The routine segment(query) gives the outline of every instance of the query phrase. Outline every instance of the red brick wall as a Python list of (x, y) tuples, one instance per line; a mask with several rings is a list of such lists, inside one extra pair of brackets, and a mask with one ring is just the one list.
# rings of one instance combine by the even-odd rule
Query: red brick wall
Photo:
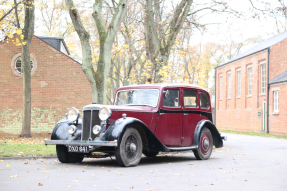
[(287, 71), (287, 39), (286, 39), (275, 45), (270, 48), (270, 65), (269, 74), (270, 80), (271, 80)]
[[(269, 129), (270, 131), (270, 133), (287, 135), (287, 95), (287, 83), (281, 83), (283, 84), (271, 85), (270, 90), (270, 105), (269, 103), (270, 109), (270, 113), (269, 117), (270, 123), (271, 124)], [(277, 113), (274, 112), (274, 91), (279, 91), (279, 112)]]
[[(260, 87), (260, 61), (266, 61), (266, 73), (267, 71), (267, 50), (263, 51), (240, 60), (228, 65), (223, 66), (217, 69), (216, 99), (216, 124), (219, 129), (226, 129), (242, 131), (261, 132), (266, 131), (267, 125), (267, 117), (265, 114), (265, 130), (263, 130), (264, 126), (263, 121), (263, 105), (264, 101), (267, 112), (267, 83), (266, 86), (266, 93), (261, 96)], [(269, 121), (269, 129), (270, 133), (279, 134), (287, 134), (287, 83), (283, 84), (275, 85), (270, 86)], [(271, 80), (287, 71), (287, 40), (283, 40), (283, 41), (271, 47), (270, 51), (269, 68), (269, 79)], [(253, 77), (252, 81), (253, 85), (252, 90), (252, 96), (248, 96), (248, 77), (247, 66), (251, 64), (252, 66), (252, 73)], [(241, 94), (240, 98), (237, 98), (236, 70), (239, 66), (241, 69)], [(278, 90), (279, 87), (279, 113), (274, 113), (273, 111), (274, 105), (273, 94), (273, 90)], [(227, 71), (231, 71), (232, 84), (231, 99), (227, 99)], [(223, 77), (223, 99), (219, 101), (219, 76), (221, 73)], [(258, 112), (260, 112), (261, 117), (258, 117)], [(266, 82), (267, 80), (267, 73), (266, 75)]]
[[(216, 124), (217, 128), (222, 129), (226, 129), (242, 131), (249, 131), (258, 132), (262, 131), (262, 107), (263, 101), (267, 100), (267, 95), (260, 95), (259, 78), (260, 78), (259, 71), (259, 65), (260, 61), (267, 61), (267, 51), (264, 51), (257, 54), (240, 60), (231, 64), (221, 67), (217, 69), (216, 100)], [(252, 65), (252, 77), (253, 75), (252, 84), (252, 96), (248, 96), (248, 77), (247, 66)], [(231, 98), (227, 100), (227, 72), (231, 70)], [(237, 98), (237, 72), (240, 67), (241, 73), (241, 96)], [(223, 95), (222, 100), (219, 100), (219, 75), (222, 74), (223, 80)], [(258, 117), (258, 112), (261, 112), (261, 118)]]
[[(31, 45), (31, 53), (35, 58), (37, 63), (37, 67), (32, 76), (31, 84), (32, 88), (32, 132), (35, 133), (48, 132), (52, 130), (54, 125), (59, 119), (63, 118), (68, 108), (72, 107), (76, 107), (80, 109), (85, 105), (92, 103), (92, 95), (90, 85), (81, 68), (81, 65), (64, 54), (60, 52), (45, 42), (34, 36)], [(21, 46), (16, 46), (12, 43), (2, 43), (0, 45), (0, 52), (1, 56), (0, 63), (0, 96), (1, 100), (0, 109), (0, 118), (1, 122), (0, 129), (0, 136), (4, 134), (18, 134), (21, 132), (22, 110), (23, 79), (21, 76), (17, 76), (12, 70), (11, 65), (12, 58), (17, 54), (22, 52)]]

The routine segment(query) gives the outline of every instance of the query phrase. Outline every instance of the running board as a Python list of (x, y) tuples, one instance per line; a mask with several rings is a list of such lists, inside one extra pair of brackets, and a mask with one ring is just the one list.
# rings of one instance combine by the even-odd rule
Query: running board
[(166, 148), (170, 151), (167, 152), (185, 151), (191, 150), (195, 150), (199, 147), (197, 146), (192, 146), (188, 147), (168, 147)]

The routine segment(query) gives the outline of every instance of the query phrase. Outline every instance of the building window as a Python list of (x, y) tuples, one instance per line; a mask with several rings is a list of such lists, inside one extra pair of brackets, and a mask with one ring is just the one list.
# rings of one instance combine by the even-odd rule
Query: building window
[(265, 94), (266, 92), (266, 64), (265, 63), (260, 65), (261, 71), (261, 94)]
[(240, 97), (241, 95), (241, 70), (239, 69), (237, 69), (237, 97)]
[(220, 83), (219, 87), (220, 85), (219, 90), (219, 99), (222, 99), (222, 95), (223, 89), (222, 90), (223, 86), (223, 79), (221, 74), (219, 77), (219, 85)]
[[(16, 68), (18, 72), (22, 74), (23, 72), (23, 65), (21, 59), (21, 57), (20, 57), (16, 60), (15, 64), (15, 68)], [(33, 69), (33, 64), (32, 60), (30, 61), (31, 67), (31, 72)]]
[(274, 112), (277, 113), (279, 112), (279, 91), (274, 91)]
[(227, 95), (228, 93), (227, 98), (231, 98), (231, 72), (229, 72), (227, 73), (227, 77), (228, 83), (227, 81), (228, 86), (228, 90)]
[(251, 66), (247, 68), (248, 70), (248, 96), (251, 96), (252, 94), (252, 67)]
[[(22, 53), (18, 53), (14, 55), (11, 61), (11, 67), (13, 74), (19, 77), (22, 77), (23, 75), (23, 70), (22, 61), (21, 59)], [(30, 52), (30, 57), (31, 63), (30, 61), (31, 67), (31, 75), (33, 75), (37, 69), (37, 60), (35, 54), (31, 53)]]

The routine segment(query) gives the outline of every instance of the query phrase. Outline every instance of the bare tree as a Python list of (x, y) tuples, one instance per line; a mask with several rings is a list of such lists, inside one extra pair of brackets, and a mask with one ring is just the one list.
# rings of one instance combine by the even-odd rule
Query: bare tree
[(72, 0), (65, 0), (68, 8), (71, 19), (72, 19), (73, 25), (80, 39), (82, 47), (82, 53), (83, 57), (82, 68), (86, 76), (90, 82), (92, 87), (93, 97), (93, 102), (103, 103), (107, 103), (107, 95), (106, 97), (107, 89), (107, 82), (109, 74), (111, 62), (112, 48), (116, 35), (120, 27), (122, 21), (126, 13), (126, 0), (121, 0), (119, 1), (110, 23), (106, 30), (102, 15), (103, 0), (95, 0), (93, 7), (93, 11), (92, 15), (94, 19), (99, 37), (100, 43), (100, 52), (96, 73), (93, 68), (90, 41), (89, 43), (90, 36), (83, 25), (81, 20), (80, 15), (74, 4)]
[(34, 0), (30, 0), (28, 1), (24, 1), (25, 9), (25, 19), (23, 33), (24, 37), (22, 45), (22, 56), (21, 60), (23, 65), (23, 112), (22, 131), (20, 137), (31, 137), (31, 74), (30, 53), (30, 49), (31, 43), (34, 33), (35, 8), (34, 4)]

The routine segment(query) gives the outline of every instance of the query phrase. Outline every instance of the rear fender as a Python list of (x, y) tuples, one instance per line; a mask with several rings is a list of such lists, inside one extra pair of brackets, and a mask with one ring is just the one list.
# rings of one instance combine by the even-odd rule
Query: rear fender
[(117, 120), (109, 126), (109, 127), (105, 133), (100, 139), (100, 140), (105, 141), (112, 141), (117, 140), (119, 145), (121, 143), (121, 139), (123, 135), (127, 128), (133, 127), (133, 128), (137, 129), (140, 134), (142, 138), (143, 144), (143, 149), (146, 149), (150, 151), (159, 151), (168, 152), (169, 150), (166, 146), (162, 144), (154, 134), (148, 127), (148, 126), (141, 121), (135, 118), (129, 117), (125, 117), (127, 118), (122, 118)]
[[(75, 125), (75, 123), (71, 121), (66, 119), (62, 119), (56, 124), (52, 132), (51, 136), (51, 140), (80, 140), (81, 138), (82, 125), (81, 123), (76, 125), (77, 129), (77, 132), (72, 136), (68, 131), (68, 127), (71, 125)], [(81, 121), (80, 119), (79, 121)]]
[(211, 121), (207, 120), (201, 120), (197, 125), (194, 133), (193, 142), (193, 146), (199, 146), (200, 140), (200, 134), (203, 128), (206, 127), (211, 131), (213, 138), (213, 144), (214, 144), (216, 148), (222, 147), (223, 146), (223, 142), (221, 137), (220, 134), (215, 126)]

